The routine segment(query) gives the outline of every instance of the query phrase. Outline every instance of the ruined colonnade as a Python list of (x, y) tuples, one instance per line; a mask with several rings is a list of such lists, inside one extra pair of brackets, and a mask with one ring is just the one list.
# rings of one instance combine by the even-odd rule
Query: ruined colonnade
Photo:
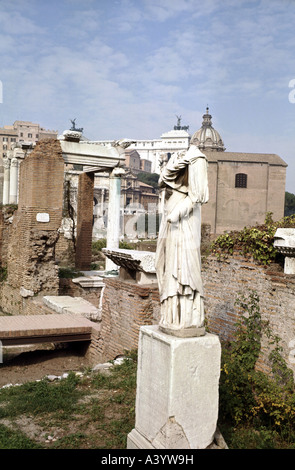
[[(93, 216), (94, 174), (102, 171), (109, 173), (109, 198), (108, 217), (107, 246), (112, 249), (119, 247), (120, 218), (121, 175), (125, 173), (121, 166), (125, 159), (125, 149), (129, 142), (119, 141), (110, 146), (104, 146), (90, 142), (80, 141), (81, 133), (74, 131), (64, 131), (63, 135), (59, 137), (63, 159), (66, 164), (75, 164), (83, 166), (83, 172), (79, 174), (78, 193), (77, 222), (76, 253), (75, 265), (79, 270), (90, 270), (91, 261), (92, 230)], [(3, 182), (3, 204), (18, 204), (20, 163), (26, 156), (27, 145), (25, 144), (9, 151), (3, 162), (4, 169)], [(118, 268), (111, 260), (107, 260), (106, 270), (110, 271)], [(29, 180), (21, 184), (30, 184)], [(29, 154), (34, 147), (30, 146)]]

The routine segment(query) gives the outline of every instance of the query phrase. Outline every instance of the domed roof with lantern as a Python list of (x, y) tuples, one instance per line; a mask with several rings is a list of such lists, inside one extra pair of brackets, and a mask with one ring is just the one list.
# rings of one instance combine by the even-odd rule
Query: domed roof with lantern
[(203, 116), (203, 121), (202, 126), (199, 130), (195, 132), (191, 138), (191, 144), (195, 145), (202, 151), (225, 151), (224, 144), (220, 135), (213, 127), (211, 121), (212, 117), (209, 113), (209, 109), (207, 106), (206, 112)]

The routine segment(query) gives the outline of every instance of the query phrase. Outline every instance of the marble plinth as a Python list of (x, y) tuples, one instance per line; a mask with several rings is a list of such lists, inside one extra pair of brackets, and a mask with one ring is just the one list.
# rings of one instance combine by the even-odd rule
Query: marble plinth
[(143, 326), (140, 330), (138, 357), (136, 408), (136, 417), (135, 428), (128, 434), (127, 443), (127, 449), (206, 449), (213, 441), (217, 426), (221, 349), (219, 338), (215, 335), (207, 333), (203, 336), (186, 338), (176, 337), (162, 332), (158, 326)]

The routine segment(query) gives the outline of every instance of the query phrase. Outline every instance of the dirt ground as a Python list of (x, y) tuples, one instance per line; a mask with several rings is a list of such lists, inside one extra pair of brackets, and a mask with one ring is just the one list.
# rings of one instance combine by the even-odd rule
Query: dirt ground
[(30, 381), (41, 379), (45, 376), (50, 375), (54, 375), (59, 376), (66, 372), (73, 371), (83, 371), (88, 365), (78, 347), (73, 346), (69, 346), (53, 350), (53, 346), (43, 345), (35, 349), (34, 347), (5, 351), (3, 355), (3, 363), (0, 363), (0, 387), (9, 384), (21, 384)]

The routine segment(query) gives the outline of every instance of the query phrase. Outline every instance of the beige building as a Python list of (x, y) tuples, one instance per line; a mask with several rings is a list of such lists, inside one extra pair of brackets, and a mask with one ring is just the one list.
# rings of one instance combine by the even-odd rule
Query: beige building
[(121, 186), (121, 196), (123, 199), (123, 205), (126, 210), (130, 210), (131, 212), (137, 208), (146, 211), (154, 211), (157, 206), (158, 202), (158, 191), (152, 186), (142, 182), (138, 180), (134, 174), (132, 169), (132, 171), (127, 171), (122, 179)]
[(202, 222), (210, 224), (212, 233), (220, 234), (226, 231), (239, 230), (246, 226), (264, 223), (267, 212), (273, 212), (273, 220), (280, 220), (284, 215), (285, 188), (286, 170), (287, 165), (280, 156), (272, 154), (226, 152), (221, 136), (212, 126), (211, 116), (208, 107), (203, 117), (202, 127), (191, 136), (191, 143), (195, 143), (208, 158), (209, 202), (202, 209)]
[(202, 222), (210, 224), (212, 233), (220, 234), (225, 231), (238, 230), (246, 226), (264, 223), (267, 212), (273, 212), (273, 220), (280, 220), (284, 215), (286, 164), (278, 155), (237, 153), (233, 152), (214, 152), (204, 151), (208, 159), (209, 202), (202, 207)]
[(13, 143), (34, 143), (41, 139), (48, 138), (57, 138), (58, 132), (53, 130), (48, 130), (42, 127), (38, 124), (27, 121), (15, 121), (13, 125), (6, 125), (0, 128), (0, 157), (5, 157), (7, 150), (10, 150)]
[(152, 171), (152, 162), (146, 159), (140, 157), (139, 153), (134, 149), (126, 149), (125, 154), (125, 164), (127, 168), (131, 168), (133, 172), (135, 175), (141, 172), (151, 173)]
[[(274, 221), (284, 217), (285, 185), (286, 171), (287, 165), (279, 155), (238, 152), (227, 152), (222, 138), (217, 130), (212, 126), (212, 117), (207, 106), (203, 119), (202, 126), (191, 136), (188, 132), (188, 126), (181, 126), (181, 118), (178, 118), (178, 122), (174, 129), (162, 135), (161, 139), (137, 141), (129, 147), (126, 156), (126, 166), (130, 166), (135, 175), (138, 170), (138, 166), (145, 160), (149, 162), (152, 172), (159, 173), (159, 159), (161, 155), (166, 153), (168, 157), (174, 152), (186, 150), (192, 142), (208, 157), (209, 201), (202, 209), (202, 222), (210, 225), (212, 234), (219, 234), (225, 231), (239, 230), (246, 226), (264, 223), (267, 212), (272, 212)], [(111, 142), (101, 141), (103, 145)]]

